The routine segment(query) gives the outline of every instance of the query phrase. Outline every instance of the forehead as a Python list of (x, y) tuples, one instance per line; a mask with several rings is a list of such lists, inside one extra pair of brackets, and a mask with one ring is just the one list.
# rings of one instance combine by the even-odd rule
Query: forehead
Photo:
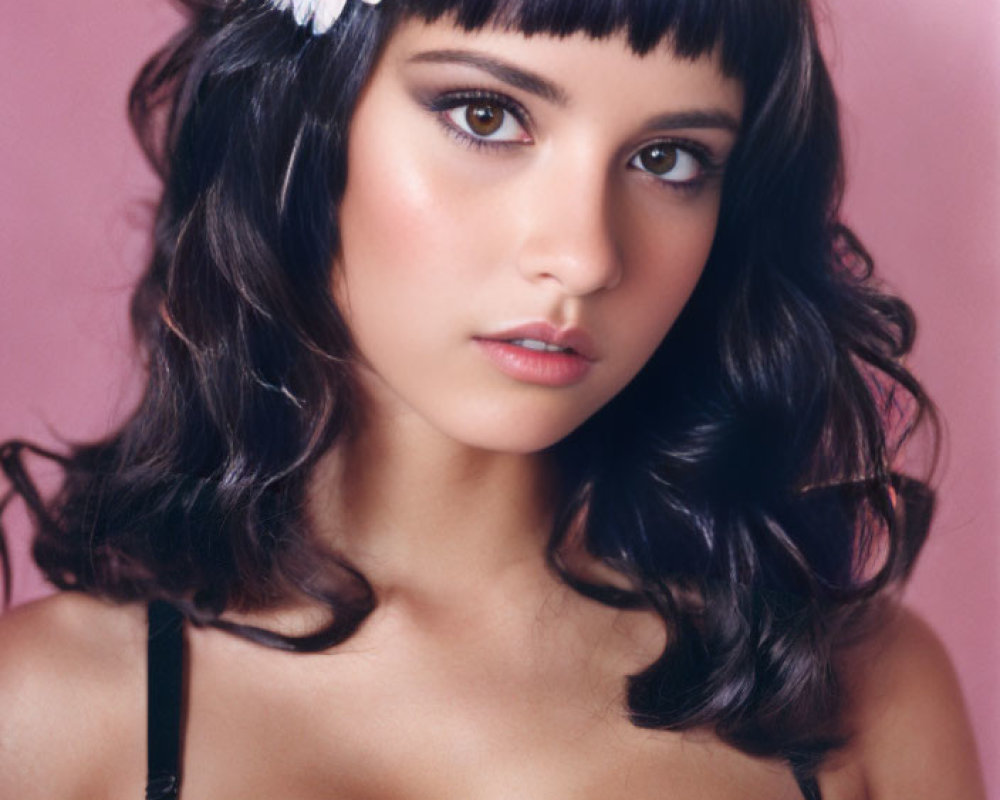
[(383, 66), (393, 69), (448, 69), (459, 74), (498, 76), (502, 72), (483, 68), (485, 63), (506, 65), (544, 80), (540, 92), (548, 101), (570, 107), (580, 98), (603, 96), (616, 102), (662, 105), (666, 100), (675, 104), (720, 107), (738, 119), (742, 111), (743, 83), (725, 73), (718, 47), (695, 57), (678, 53), (668, 37), (640, 55), (632, 46), (625, 30), (597, 38), (581, 30), (565, 36), (548, 33), (529, 34), (492, 25), (469, 31), (444, 18), (429, 23), (413, 17), (397, 25), (383, 53)]

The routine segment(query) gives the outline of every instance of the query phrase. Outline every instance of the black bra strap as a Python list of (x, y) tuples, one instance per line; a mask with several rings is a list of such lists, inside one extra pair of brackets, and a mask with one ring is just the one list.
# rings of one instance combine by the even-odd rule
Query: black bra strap
[(162, 601), (152, 601), (148, 609), (147, 717), (147, 775), (146, 800), (175, 800), (178, 795), (180, 774), (179, 770), (184, 642), (183, 637), (183, 616), (175, 607)]

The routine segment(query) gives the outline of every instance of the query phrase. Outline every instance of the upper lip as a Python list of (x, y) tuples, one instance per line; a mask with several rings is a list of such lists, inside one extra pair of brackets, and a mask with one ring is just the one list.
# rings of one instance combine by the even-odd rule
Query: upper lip
[(509, 341), (517, 339), (531, 339), (564, 348), (570, 349), (587, 360), (592, 361), (596, 360), (596, 349), (590, 337), (584, 330), (575, 327), (559, 328), (546, 320), (519, 325), (476, 337), (476, 338), (503, 341)]

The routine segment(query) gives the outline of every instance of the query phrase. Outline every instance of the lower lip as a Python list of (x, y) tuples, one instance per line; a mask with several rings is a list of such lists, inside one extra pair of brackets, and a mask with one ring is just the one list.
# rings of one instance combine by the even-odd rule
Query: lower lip
[(531, 350), (506, 341), (476, 338), (475, 342), (492, 363), (508, 376), (523, 382), (552, 387), (570, 386), (584, 379), (591, 367), (591, 362), (578, 354), (570, 352), (555, 352)]

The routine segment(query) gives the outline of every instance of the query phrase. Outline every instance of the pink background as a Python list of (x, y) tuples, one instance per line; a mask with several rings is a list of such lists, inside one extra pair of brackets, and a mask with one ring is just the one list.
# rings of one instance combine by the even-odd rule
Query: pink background
[[(912, 363), (943, 410), (949, 441), (940, 485), (940, 512), (908, 597), (939, 632), (952, 653), (970, 708), (993, 797), (1000, 798), (1000, 547), (1000, 127), (1000, 5), (993, 0), (835, 0), (822, 15), (829, 55), (843, 101), (850, 170), (847, 217), (874, 253), (884, 278), (914, 304), (923, 327)], [(54, 443), (54, 431), (70, 438), (100, 435), (128, 408), (137, 383), (125, 312), (129, 287), (145, 255), (144, 204), (155, 188), (126, 127), (123, 108), (129, 80), (142, 59), (177, 22), (163, 0), (36, 0), (6, 4), (0, 41), (0, 439), (16, 435)], [(23, 520), (19, 509), (7, 516), (13, 535), (17, 602), (46, 592), (27, 562)]]

